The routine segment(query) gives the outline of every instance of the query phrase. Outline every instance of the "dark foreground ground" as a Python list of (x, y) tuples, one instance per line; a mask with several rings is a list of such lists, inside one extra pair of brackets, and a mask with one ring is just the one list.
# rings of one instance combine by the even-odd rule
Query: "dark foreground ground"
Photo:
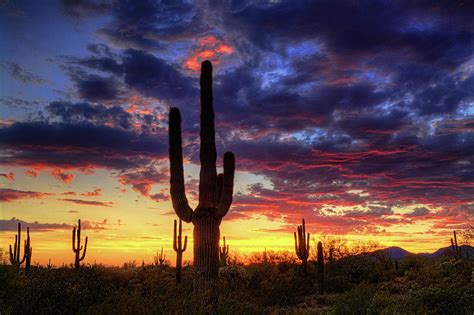
[(382, 256), (366, 255), (345, 258), (325, 265), (325, 294), (317, 294), (315, 264), (310, 264), (309, 276), (302, 276), (294, 260), (276, 254), (273, 257), (244, 267), (238, 265), (221, 269), (221, 275), (214, 288), (202, 286), (195, 278), (190, 267), (185, 268), (182, 283), (176, 286), (173, 268), (148, 266), (142, 267), (110, 268), (98, 266), (90, 266), (77, 270), (66, 268), (32, 268), (29, 272), (12, 270), (9, 266), (0, 266), (0, 314), (32, 314), (36, 313), (51, 314), (201, 314), (209, 313), (230, 314), (453, 314), (474, 314), (474, 264), (472, 260), (446, 256), (435, 259), (429, 259), (419, 256), (407, 257), (398, 262), (398, 272), (394, 261)]

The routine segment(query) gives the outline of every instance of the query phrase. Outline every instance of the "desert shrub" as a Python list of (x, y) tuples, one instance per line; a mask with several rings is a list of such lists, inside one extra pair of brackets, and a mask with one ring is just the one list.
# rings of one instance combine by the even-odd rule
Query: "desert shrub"
[(336, 314), (366, 314), (370, 305), (371, 300), (376, 292), (376, 287), (373, 285), (364, 283), (359, 285), (348, 291), (338, 296), (335, 303), (334, 308)]

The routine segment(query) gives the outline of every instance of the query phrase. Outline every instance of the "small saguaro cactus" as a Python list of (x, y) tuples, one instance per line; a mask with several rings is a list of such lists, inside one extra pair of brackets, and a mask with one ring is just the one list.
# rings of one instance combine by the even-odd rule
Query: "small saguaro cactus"
[(324, 259), (322, 242), (320, 240), (317, 245), (317, 278), (318, 292), (321, 294), (325, 293), (324, 292)]
[(183, 252), (186, 250), (187, 244), (187, 236), (184, 237), (184, 243), (183, 245), (182, 230), (182, 222), (183, 221), (179, 220), (179, 229), (177, 233), (177, 220), (174, 220), (174, 227), (173, 248), (174, 250), (177, 254), (176, 263), (176, 283), (180, 283), (181, 281), (182, 256)]
[(211, 61), (202, 61), (201, 68), (200, 84), (201, 92), (200, 137), (200, 159), (201, 167), (199, 177), (199, 202), (197, 207), (193, 210), (189, 205), (185, 192), (181, 130), (181, 115), (178, 108), (171, 108), (169, 115), (169, 148), (170, 170), (170, 191), (173, 208), (180, 219), (194, 225), (193, 236), (194, 266), (204, 280), (210, 280), (218, 278), (219, 258), (220, 225), (223, 218), (228, 212), (232, 202), (235, 165), (235, 158), (233, 152), (225, 152), (223, 159), (223, 173), (217, 175), (216, 162), (217, 153), (216, 149), (213, 102), (212, 83), (212, 66)]
[(457, 257), (461, 257), (462, 256), (461, 249), (458, 245), (457, 239), (457, 235), (455, 230), (453, 231), (454, 241), (452, 237), (451, 240), (451, 246), (454, 253)]
[[(88, 241), (88, 237), (86, 235), (84, 247), (81, 244), (81, 221), (79, 218), (77, 228), (75, 226), (72, 232), (72, 249), (75, 254), (75, 267), (76, 269), (80, 268), (80, 262), (84, 260), (86, 253)], [(82, 250), (83, 250), (83, 252), (81, 256), (80, 253)], [(77, 235), (77, 243), (76, 240), (76, 233)]]
[(156, 253), (158, 254), (154, 257), (155, 265), (158, 266), (163, 267), (166, 259), (166, 253), (165, 255), (162, 247), (160, 253)]
[(229, 245), (226, 245), (226, 240), (224, 236), (223, 238), (223, 245), (220, 249), (219, 253), (220, 255), (221, 266), (226, 266), (229, 256)]
[(19, 269), (21, 264), (23, 264), (26, 260), (25, 269), (29, 270), (31, 262), (32, 249), (30, 245), (29, 227), (27, 227), (27, 239), (24, 243), (24, 249), (23, 258), (20, 259), (21, 241), (21, 223), (18, 223), (18, 232), (15, 236), (15, 241), (13, 250), (12, 252), (12, 247), (10, 244), (9, 248), (10, 262), (15, 268)]
[(295, 248), (296, 254), (298, 258), (302, 261), (302, 270), (304, 274), (307, 274), (308, 269), (307, 265), (307, 261), (309, 256), (310, 248), (310, 233), (306, 234), (305, 225), (305, 221), (306, 220), (302, 219), (302, 225), (298, 225), (297, 232), (294, 232)]

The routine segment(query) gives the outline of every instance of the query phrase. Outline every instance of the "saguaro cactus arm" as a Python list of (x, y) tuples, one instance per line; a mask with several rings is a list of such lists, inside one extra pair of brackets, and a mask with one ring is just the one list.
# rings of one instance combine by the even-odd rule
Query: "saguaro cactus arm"
[(178, 221), (174, 220), (174, 230), (173, 247), (176, 252), (181, 252), (181, 253), (185, 251), (187, 246), (187, 236), (185, 236), (184, 240), (184, 244), (183, 246), (182, 237), (182, 222), (180, 219), (179, 224), (179, 229), (177, 233), (177, 222)]
[[(215, 218), (221, 218), (225, 216), (230, 208), (233, 198), (233, 188), (235, 168), (235, 158), (233, 152), (226, 152), (224, 155), (224, 171), (222, 181), (222, 187), (218, 189), (219, 200), (219, 204), (216, 212), (215, 213)], [(218, 185), (220, 184), (219, 182), (220, 180), (218, 178)]]
[(170, 168), (170, 190), (173, 207), (176, 213), (180, 219), (186, 222), (191, 222), (193, 212), (188, 203), (185, 192), (182, 146), (181, 131), (181, 116), (178, 108), (171, 108), (169, 116), (169, 146)]
[[(83, 249), (84, 248), (82, 255), (79, 260), (81, 261), (84, 260), (86, 253), (88, 241), (88, 237), (86, 235), (85, 242)], [(82, 249), (82, 246), (81, 247)]]

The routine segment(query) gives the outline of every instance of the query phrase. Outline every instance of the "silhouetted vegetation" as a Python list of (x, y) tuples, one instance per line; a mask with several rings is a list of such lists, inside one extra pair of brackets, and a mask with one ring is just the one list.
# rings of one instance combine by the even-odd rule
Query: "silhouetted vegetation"
[(25, 263), (25, 270), (27, 271), (30, 269), (31, 263), (32, 250), (30, 238), (29, 227), (27, 227), (27, 240), (24, 241), (23, 254), (23, 258), (19, 258), (21, 257), (20, 251), (21, 253), (21, 223), (18, 223), (18, 231), (16, 236), (15, 234), (15, 240), (13, 250), (11, 244), (9, 247), (9, 251), (10, 263), (18, 270), (22, 264)]
[(233, 152), (225, 152), (223, 160), (223, 173), (217, 174), (216, 163), (216, 149), (212, 84), (212, 66), (211, 61), (202, 61), (200, 78), (201, 98), (200, 133), (200, 157), (201, 167), (199, 175), (199, 203), (194, 212), (186, 199), (183, 163), (181, 131), (181, 115), (178, 108), (171, 108), (169, 115), (169, 149), (170, 171), (170, 191), (173, 207), (177, 215), (181, 220), (194, 225), (193, 237), (194, 257), (194, 265), (201, 275), (203, 279), (208, 280), (217, 278), (220, 260), (219, 252), (220, 226), (223, 218), (228, 212), (232, 202), (235, 166), (235, 158)]
[(288, 252), (265, 251), (247, 258), (248, 264), (244, 266), (241, 259), (236, 255), (230, 265), (219, 269), (219, 279), (213, 282), (214, 287), (206, 289), (197, 286), (199, 274), (194, 272), (192, 266), (183, 266), (181, 284), (175, 284), (175, 269), (165, 264), (158, 272), (153, 264), (137, 267), (137, 262), (128, 264), (122, 268), (105, 267), (100, 265), (87, 265), (80, 269), (33, 266), (28, 273), (10, 266), (0, 266), (0, 308), (3, 314), (28, 313), (52, 313), (57, 314), (88, 313), (200, 314), (217, 311), (221, 314), (258, 314), (262, 313), (285, 314), (467, 314), (474, 312), (472, 300), (474, 293), (474, 261), (448, 254), (435, 258), (428, 258), (421, 255), (411, 255), (400, 260), (398, 273), (390, 257), (379, 252), (366, 252), (355, 255), (346, 252), (344, 257), (325, 262), (324, 294), (320, 293), (317, 261), (308, 260), (308, 273), (305, 277), (299, 271), (296, 257)]
[(185, 252), (187, 245), (187, 236), (184, 237), (184, 242), (183, 244), (182, 227), (182, 222), (183, 221), (179, 220), (179, 229), (177, 232), (177, 220), (174, 220), (174, 229), (173, 244), (173, 248), (176, 253), (176, 283), (180, 283), (181, 281), (182, 258), (182, 254)]
[[(80, 262), (84, 260), (86, 254), (88, 241), (88, 237), (86, 236), (84, 245), (81, 245), (81, 221), (79, 218), (77, 227), (74, 227), (72, 233), (72, 249), (75, 254), (75, 263), (74, 265), (76, 269), (80, 268)], [(82, 254), (81, 256), (81, 252), (82, 250)]]

